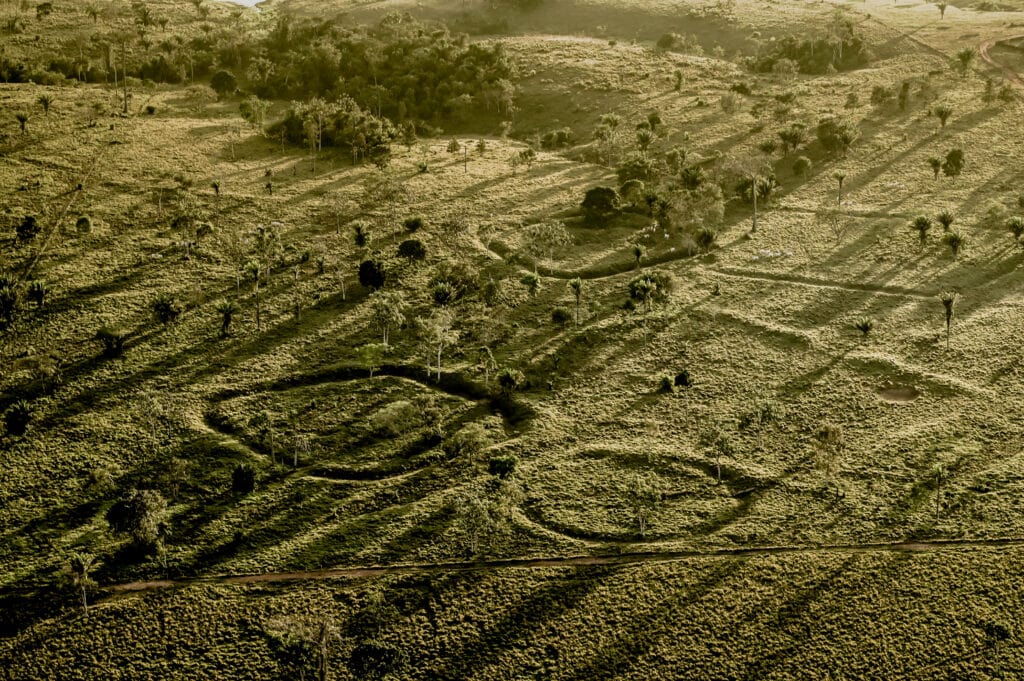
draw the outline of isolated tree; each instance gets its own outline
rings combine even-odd
[[[1007,226],[1017,243],[1020,243],[1021,237],[1024,233],[1024,217],[1018,216],[1013,216],[1008,221]]]
[[[262,331],[260,310],[259,293],[260,265],[257,260],[249,260],[242,269],[245,278],[253,283],[253,295],[256,299],[256,332]]]
[[[919,246],[923,249],[927,242],[927,235],[932,226],[932,222],[927,216],[917,216],[911,224],[911,229],[917,232],[919,236]]]
[[[30,117],[27,113],[21,112],[15,113],[15,117],[19,124],[21,133],[24,134],[27,132],[26,127]]]
[[[954,309],[956,304],[959,299],[959,294],[954,291],[947,291],[940,294],[939,298],[944,307],[947,335],[947,352],[950,346],[951,326],[954,314]]]
[[[943,0],[943,1],[937,3],[937,7],[940,12],[940,20],[944,18],[945,12],[948,7],[948,3]]]
[[[943,232],[948,232],[955,219],[954,214],[948,210],[944,209],[936,216],[936,220],[943,228]]]
[[[182,308],[174,296],[166,292],[158,294],[151,305],[153,314],[157,321],[166,326],[177,319],[182,312]]]
[[[437,382],[441,381],[441,363],[443,351],[448,347],[458,342],[459,332],[452,328],[454,321],[454,315],[448,309],[436,309],[428,318],[419,320],[419,325],[423,339],[432,350],[436,358]]]
[[[940,120],[940,128],[944,128],[948,120],[952,116],[953,112],[952,107],[946,104],[941,104],[933,107],[931,114]]]
[[[828,483],[834,485],[837,501],[842,491],[836,479],[839,457],[845,443],[844,431],[841,425],[826,423],[819,425],[814,434],[814,441],[818,454],[818,466],[824,473]]]
[[[220,315],[221,323],[220,335],[223,339],[229,335],[229,331],[234,315],[240,311],[240,308],[234,300],[229,299],[225,299],[218,302],[215,307],[216,312]]]
[[[943,237],[943,242],[949,247],[954,258],[958,255],[960,251],[964,246],[966,242],[966,238],[963,234],[956,230],[945,233]]]
[[[732,457],[735,453],[735,448],[731,439],[728,434],[720,426],[708,429],[702,429],[699,435],[699,444],[706,449],[711,450],[712,454],[715,458],[716,474],[716,484],[721,484],[722,478],[722,461],[723,457]]]
[[[944,174],[949,177],[956,177],[960,175],[962,171],[964,163],[964,154],[961,149],[957,148],[949,151],[946,156],[942,164],[942,169]]]
[[[124,498],[115,503],[106,513],[106,519],[115,534],[127,535],[138,545],[153,546],[160,537],[167,510],[167,502],[157,491],[149,489],[134,489]]]
[[[579,312],[583,287],[583,280],[579,277],[575,277],[568,282],[568,285],[574,297],[575,307],[574,313],[575,321],[575,326],[579,327]]]
[[[630,297],[634,300],[638,301],[642,303],[643,317],[644,342],[646,345],[647,339],[647,323],[648,315],[652,308],[654,298],[658,290],[657,282],[652,277],[641,276],[630,283]]]
[[[933,173],[933,177],[937,180],[943,165],[942,159],[935,157],[930,157],[927,162]]]
[[[405,314],[409,306],[403,294],[397,291],[376,291],[369,296],[372,323],[382,335],[382,344],[387,349],[389,340],[389,333],[391,329],[401,327],[405,322]]]
[[[70,585],[76,590],[80,598],[84,617],[88,620],[88,593],[96,587],[96,583],[91,576],[91,572],[95,564],[95,557],[87,552],[74,552],[70,555],[69,566]]]
[[[54,100],[52,96],[44,93],[39,96],[36,101],[43,108],[45,116],[48,116],[49,111],[52,105]]]
[[[874,320],[869,317],[861,317],[854,324],[855,328],[861,332],[865,338],[866,338],[873,329],[875,324]]]
[[[662,498],[661,492],[652,480],[636,472],[630,479],[627,490],[627,498],[639,537],[644,539],[651,520]]]

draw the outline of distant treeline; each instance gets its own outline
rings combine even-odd
[[[444,24],[419,22],[407,14],[391,13],[371,26],[349,26],[333,20],[303,20],[284,15],[268,31],[255,35],[228,28],[209,30],[189,38],[174,36],[158,41],[142,40],[129,33],[99,30],[89,40],[64,46],[63,55],[44,63],[25,63],[0,56],[0,80],[7,82],[46,82],[68,77],[88,82],[112,82],[115,73],[158,83],[201,82],[222,71],[231,72],[239,90],[266,99],[306,100],[315,97],[333,101],[346,97],[374,115],[401,123],[406,120],[437,121],[487,110],[503,116],[512,113],[515,92],[513,69],[500,44],[471,44],[464,35],[452,35]]]

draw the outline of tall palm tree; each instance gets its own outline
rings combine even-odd
[[[954,291],[945,291],[940,296],[940,300],[943,304],[945,309],[945,314],[947,334],[947,352],[950,346],[951,324],[954,313],[954,308],[959,298],[959,294]]]
[[[578,328],[579,322],[579,311],[583,287],[583,282],[580,277],[576,277],[568,282],[568,285],[574,296],[575,302],[575,324]]]
[[[217,312],[221,317],[221,329],[220,334],[222,338],[229,336],[229,329],[234,315],[239,312],[240,308],[234,300],[226,299],[217,303],[215,308]]]
[[[932,226],[931,220],[925,216],[919,216],[911,223],[911,229],[917,231],[919,236],[919,245],[922,250],[927,242],[927,234]]]

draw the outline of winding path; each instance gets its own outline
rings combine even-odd
[[[1024,79],[1014,70],[991,57],[990,52],[991,48],[1000,43],[1024,38],[1024,34],[1021,34],[999,39],[987,41],[981,44],[978,49],[979,55],[984,62],[1001,71],[1005,78],[1020,88],[1024,88]]]

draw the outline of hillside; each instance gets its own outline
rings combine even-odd
[[[1024,542],[1020,359],[1024,196],[1016,156],[1022,123],[1023,13],[910,3],[544,1],[536,10],[492,9],[492,3],[330,2],[336,24],[304,23],[303,16],[330,13],[320,1],[274,0],[253,8],[163,0],[142,6],[53,2],[51,12],[5,5],[0,131],[0,457],[0,675],[4,678],[155,678],[634,679],[990,679],[1024,675],[1019,579]],[[299,78],[337,68],[323,84]]]

